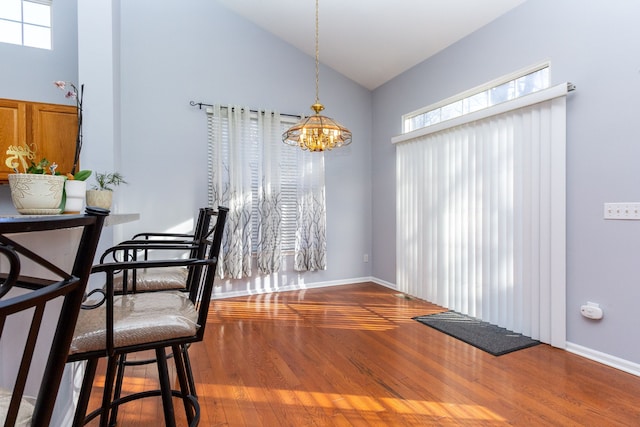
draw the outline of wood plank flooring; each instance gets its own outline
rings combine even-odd
[[[201,426],[260,427],[305,426],[640,426],[640,378],[549,346],[542,345],[495,357],[415,321],[411,317],[444,310],[425,301],[404,298],[394,291],[372,283],[352,285],[216,300],[210,313],[204,342],[193,345],[190,351],[202,409]],[[160,399],[152,398],[141,403],[133,402],[121,407],[118,426],[125,427],[163,426]],[[128,369],[124,389],[130,391],[157,386],[155,364]],[[97,376],[92,406],[101,395],[101,371]],[[179,400],[174,401],[181,425],[186,425],[183,408]]]

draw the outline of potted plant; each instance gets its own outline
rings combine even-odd
[[[85,199],[87,186],[86,179],[91,175],[92,171],[90,170],[80,170],[74,174],[70,173],[66,174],[67,179],[65,182],[63,196],[63,213],[72,213],[76,214],[81,212],[82,210]]]
[[[86,191],[86,202],[88,206],[93,206],[110,209],[112,201],[112,196],[114,187],[127,183],[119,172],[107,173],[100,173],[96,172],[94,176],[95,182],[91,189]]]
[[[5,165],[13,169],[14,173],[8,175],[13,204],[20,213],[27,214],[58,214],[61,210],[77,212],[81,210],[86,188],[85,180],[92,174],[91,170],[82,170],[64,175],[57,171],[58,165],[44,158],[35,164],[33,160],[36,156],[35,144],[25,144],[8,147]],[[67,205],[67,195],[72,199],[79,193],[75,188],[80,188],[79,201],[71,200]],[[66,209],[69,204],[71,209]],[[74,184],[68,184],[71,180]]]
[[[57,163],[50,163],[47,159],[43,159],[36,164],[32,160],[30,166],[26,168],[26,162],[23,162],[24,173],[19,173],[17,164],[13,164],[15,173],[8,176],[12,201],[19,213],[24,214],[56,214],[60,213],[64,184],[66,177],[63,175],[56,174]]]

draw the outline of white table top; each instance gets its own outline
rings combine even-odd
[[[106,218],[105,222],[105,226],[112,226],[126,223],[135,221],[140,219],[140,213],[124,213],[120,214],[116,213],[117,214],[111,214]],[[54,215],[30,215],[15,214],[11,215],[0,215],[0,218],[13,218],[36,217],[44,217],[59,216],[64,214]]]

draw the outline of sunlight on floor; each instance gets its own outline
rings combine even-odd
[[[378,412],[389,411],[400,414],[416,414],[439,418],[449,418],[459,420],[505,421],[504,418],[482,406],[478,405],[393,398],[386,397],[377,399],[367,396],[301,391],[285,389],[268,389],[256,387],[236,386],[213,384],[200,384],[199,389],[200,399],[217,398],[236,400],[246,400],[252,403],[276,403],[280,405],[301,405],[303,401],[305,406],[313,405],[319,408]]]
[[[440,419],[487,421],[501,422],[506,421],[503,417],[480,405],[422,400],[385,397],[376,398],[354,394],[311,392],[298,390],[214,384],[203,384],[198,385],[199,401],[227,399],[239,403],[245,402],[252,405],[263,404],[273,404],[291,406],[315,407],[321,409],[379,413],[384,412],[391,412],[401,415],[420,415]],[[122,389],[124,394],[140,391],[148,379],[128,375]],[[97,376],[95,386],[101,388],[104,384],[104,376]]]
[[[208,323],[218,323],[231,320],[254,321],[270,321],[276,318],[279,322],[308,320],[315,327],[321,327],[345,329],[381,331],[396,328],[398,323],[413,321],[412,317],[433,313],[423,308],[416,308],[412,309],[404,306],[374,304],[370,305],[341,304],[293,302],[289,303],[283,302],[252,302],[216,301],[214,306],[209,312]]]

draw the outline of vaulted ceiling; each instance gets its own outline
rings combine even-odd
[[[524,2],[523,0],[319,0],[319,49],[321,62],[371,90],[442,50]],[[315,56],[315,0],[218,0],[221,4],[311,56]]]

